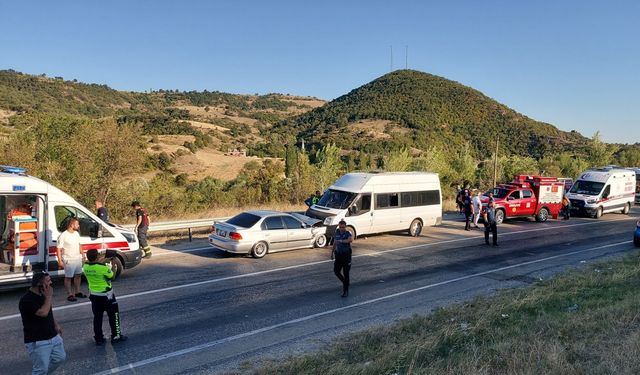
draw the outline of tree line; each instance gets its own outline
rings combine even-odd
[[[28,169],[29,174],[42,178],[68,193],[86,206],[91,207],[95,199],[101,199],[107,203],[115,220],[121,220],[129,214],[129,205],[132,200],[140,200],[157,217],[169,217],[226,207],[248,207],[259,204],[272,204],[281,202],[300,204],[314,191],[325,189],[344,173],[355,171],[429,171],[439,173],[445,198],[452,198],[455,193],[454,185],[469,180],[472,186],[485,189],[492,184],[495,154],[483,159],[478,159],[473,154],[471,145],[467,144],[452,153],[434,146],[418,154],[409,148],[377,154],[362,151],[344,150],[332,143],[303,150],[292,138],[280,140],[286,149],[281,159],[269,159],[248,162],[233,181],[222,181],[211,176],[198,181],[190,181],[183,175],[175,175],[168,166],[171,162],[169,154],[160,162],[168,164],[160,173],[150,161],[153,157],[147,152],[144,125],[137,122],[124,122],[111,119],[93,119],[63,116],[31,115],[0,143],[1,164],[22,166]],[[582,158],[567,152],[546,155],[542,158],[506,154],[498,156],[498,180],[509,181],[514,174],[540,174],[574,178],[586,168],[614,163],[624,166],[640,166],[640,149],[628,148],[621,151],[601,141],[597,132],[587,146],[589,153]]]

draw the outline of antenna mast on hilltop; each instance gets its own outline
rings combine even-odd
[[[394,47],[390,46],[390,72],[394,71],[393,70],[393,48]]]
[[[406,45],[405,48],[405,70],[408,69],[408,45]]]

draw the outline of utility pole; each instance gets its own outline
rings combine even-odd
[[[495,152],[494,169],[494,175],[493,186],[497,186],[497,178],[498,158],[498,150],[499,140],[499,136],[497,136],[496,139],[496,148]]]

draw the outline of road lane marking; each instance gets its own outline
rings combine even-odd
[[[113,374],[125,371],[130,370],[167,359],[184,355],[210,348],[215,346],[277,329],[283,327],[315,319],[321,317],[390,299],[416,292],[469,279],[528,265],[539,263],[596,250],[604,249],[626,244],[631,244],[633,241],[625,241],[617,243],[611,244],[580,250],[516,264],[476,273],[447,280],[403,291],[346,306],[325,311],[250,331],[176,351],[117,367],[101,372],[96,375],[102,375]]]
[[[331,262],[331,259],[324,260],[300,264],[267,270],[235,275],[214,279],[207,280],[140,292],[118,296],[118,300],[122,300],[137,297],[198,286],[216,283],[248,277],[252,277],[279,272]],[[376,256],[382,254],[419,248],[472,240],[476,240],[483,237],[483,235],[453,239],[392,249],[371,252],[363,254],[354,255],[353,258]],[[604,223],[601,221],[591,221],[593,222],[580,223],[551,227],[539,228],[520,231],[514,231],[501,234],[502,237],[512,235],[572,227],[583,226]],[[66,310],[90,305],[90,302],[82,302],[69,305],[60,306],[52,308],[55,311]],[[19,318],[21,314],[14,314],[0,317],[1,321]],[[619,221],[632,220],[632,218],[609,220],[607,223]]]

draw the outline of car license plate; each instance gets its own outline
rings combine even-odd
[[[227,233],[226,231],[221,230],[217,230],[217,234],[221,237],[226,237]]]

